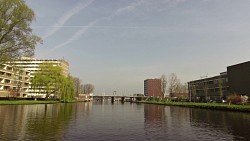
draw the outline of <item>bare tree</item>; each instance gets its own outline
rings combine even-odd
[[[175,92],[176,88],[177,84],[176,86],[178,80],[177,77],[178,76],[174,73],[171,73],[169,76],[168,80],[169,86],[168,90],[170,94]]]
[[[166,74],[163,74],[160,79],[161,79],[161,91],[163,95],[166,93],[167,83],[167,79],[165,75]]]
[[[94,89],[94,85],[92,84],[85,84],[83,85],[84,89],[84,94],[88,94],[93,93]]]
[[[196,99],[196,85],[194,84],[190,85],[192,86],[192,94],[194,99],[194,103]]]
[[[83,94],[84,94],[84,85],[82,83],[80,86],[80,93]]]
[[[81,80],[77,77],[74,77],[73,79],[74,89],[76,93],[76,95],[77,97],[80,93]]]
[[[188,93],[188,85],[189,84],[186,83],[182,84],[182,93]]]
[[[207,103],[208,99],[208,83],[205,79],[203,88],[205,95],[205,100]]]
[[[219,91],[220,99],[222,102],[223,98],[223,82],[221,78],[218,79]]]
[[[177,79],[177,80],[174,87],[174,91],[172,92],[178,93],[182,93],[182,85],[179,79]]]

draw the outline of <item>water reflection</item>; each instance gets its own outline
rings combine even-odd
[[[93,103],[88,103],[51,104],[43,105],[16,105],[0,106],[0,140],[86,140],[94,140],[98,141],[117,140],[128,140],[132,141],[143,140],[149,141],[178,140],[204,141],[209,140],[246,140],[250,139],[249,129],[250,125],[250,113],[228,112],[218,111],[169,106],[157,105],[137,104],[123,103],[125,104],[115,103]]]
[[[73,104],[46,104],[44,105],[26,105],[4,106],[0,107],[1,116],[0,121],[2,124],[0,128],[1,140],[27,140],[25,139],[34,140],[58,140],[63,136],[64,130],[67,126],[71,118],[73,110]]]
[[[147,105],[147,103],[144,107],[145,117],[145,136],[146,134],[148,140],[174,140],[178,139],[179,140],[193,139],[195,139],[189,136],[193,134],[194,133],[192,133],[190,124],[189,123],[190,116],[189,115],[189,108],[172,107],[160,105]]]
[[[208,130],[212,131],[212,133],[220,132],[224,132],[226,134],[223,136],[220,137],[222,138],[226,138],[231,135],[233,141],[234,140],[246,140],[250,139],[249,129],[250,125],[250,114],[248,113],[232,112],[216,111],[201,109],[192,109],[190,113],[191,116],[192,114],[192,126],[199,128],[201,130]],[[218,134],[214,134],[215,137]]]
[[[217,140],[245,140],[250,139],[249,129],[250,125],[250,114],[248,113],[229,112],[208,110],[202,109],[198,109],[179,107],[172,106],[152,105],[144,105],[144,115],[145,119],[144,124],[145,135],[148,140],[162,140],[166,139],[171,140]]]

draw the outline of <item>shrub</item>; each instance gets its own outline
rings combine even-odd
[[[229,97],[229,103],[236,104],[241,104],[242,103],[242,99],[241,96],[235,95],[233,95]]]

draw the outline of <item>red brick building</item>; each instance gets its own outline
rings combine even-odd
[[[148,79],[144,80],[144,95],[147,96],[159,97],[163,97],[164,96],[162,92],[161,91],[161,79]]]

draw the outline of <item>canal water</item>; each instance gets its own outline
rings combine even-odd
[[[222,111],[201,109],[197,109],[181,107],[174,107],[159,105],[154,105],[130,103],[120,104],[122,103],[106,103],[90,102],[82,103],[36,105],[8,105],[0,106],[0,140],[39,140],[43,141],[48,140],[77,141],[140,141],[190,141],[224,141],[234,140],[238,141],[250,140],[250,114],[248,113]]]

